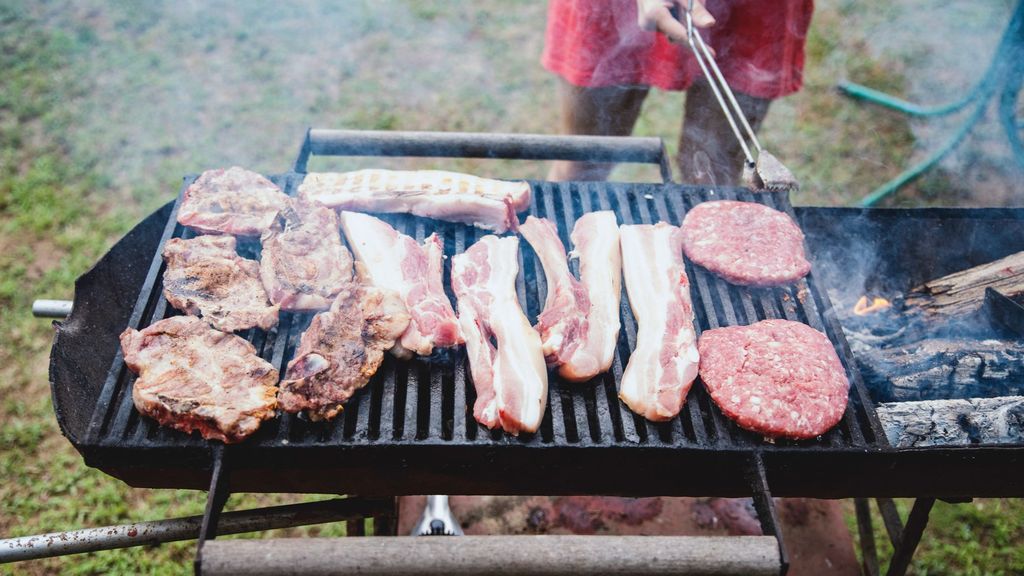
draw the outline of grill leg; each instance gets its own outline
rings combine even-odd
[[[895,551],[887,573],[888,576],[901,576],[905,574],[928,521],[930,511],[935,501],[935,498],[917,498],[908,517],[907,523],[902,532],[901,542]]]
[[[868,576],[878,576],[879,572],[878,560],[874,537],[870,507],[870,502],[864,498],[856,498],[855,503],[856,515],[862,556],[864,573]]]
[[[789,566],[788,556],[776,511],[768,485],[764,464],[760,452],[755,452],[749,464],[747,475],[747,479],[752,488],[754,505],[762,528],[762,533],[766,536],[774,536],[778,544],[780,567],[780,576],[785,576]]]
[[[221,513],[230,495],[227,485],[229,474],[228,467],[225,462],[225,448],[223,444],[218,444],[213,447],[212,452],[213,463],[207,501],[198,539],[196,556],[194,562],[194,570],[197,575],[201,573],[201,559],[204,543],[215,538]]]

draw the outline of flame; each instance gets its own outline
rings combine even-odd
[[[857,316],[863,316],[889,308],[891,305],[890,301],[881,297],[874,297],[869,304],[868,296],[865,295],[860,297],[860,298],[855,305],[853,311]]]

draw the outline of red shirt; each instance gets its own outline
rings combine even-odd
[[[574,85],[593,87],[616,85],[654,86],[667,90],[685,90],[701,72],[688,46],[671,44],[663,34],[645,31],[638,27],[635,0],[550,0],[542,65]],[[716,61],[733,90],[756,97],[772,99],[798,91],[802,85],[805,41],[813,10],[813,0],[707,0],[706,6],[716,20],[716,24],[700,33],[716,53]]]

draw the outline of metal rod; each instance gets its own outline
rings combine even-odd
[[[311,129],[309,133],[310,153],[319,155],[356,156],[456,157],[531,160],[582,160],[660,164],[663,156],[663,146],[660,138],[638,137],[582,136],[526,134],[376,131]]]
[[[230,494],[228,487],[229,468],[226,462],[226,447],[222,444],[214,444],[211,452],[212,462],[210,486],[207,496],[207,501],[199,533],[194,564],[195,573],[200,574],[201,559],[203,548],[206,541],[216,537],[221,514]]]
[[[862,566],[866,576],[878,576],[879,572],[878,557],[875,542],[869,501],[864,498],[855,498],[854,500],[860,545],[862,556]]]
[[[906,526],[903,531],[901,545],[897,546],[887,572],[887,576],[901,576],[905,574],[921,538],[928,521],[930,511],[935,502],[935,498],[917,498],[908,517]]]
[[[876,501],[882,517],[884,525],[888,534],[891,543],[894,549],[898,549],[901,544],[901,540],[904,527],[897,508],[892,498],[877,498]]]
[[[755,451],[749,463],[747,471],[747,479],[752,489],[754,505],[762,528],[762,533],[766,536],[773,536],[776,540],[779,557],[779,576],[785,576],[788,571],[789,565],[788,555],[777,515],[768,484],[764,463],[760,451]]]
[[[56,300],[40,299],[34,301],[32,305],[32,315],[38,318],[65,318],[71,314],[73,302],[68,300]]]
[[[204,516],[193,516],[19,537],[0,540],[0,563],[13,562],[82,553],[197,539]],[[221,534],[235,534],[334,522],[365,517],[391,509],[394,501],[390,498],[339,498],[329,500],[223,513],[217,530]]]

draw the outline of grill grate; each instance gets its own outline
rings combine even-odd
[[[585,384],[568,384],[551,375],[548,408],[538,434],[513,437],[478,426],[471,414],[475,395],[464,350],[443,352],[431,358],[400,361],[388,356],[368,385],[353,396],[341,414],[330,423],[316,423],[288,414],[264,423],[259,432],[235,449],[251,456],[253,464],[289,461],[304,450],[365,448],[373,451],[388,447],[474,447],[497,459],[504,447],[569,449],[603,447],[636,448],[640,447],[769,453],[788,450],[886,450],[888,446],[827,297],[812,275],[791,287],[754,289],[733,286],[687,261],[698,331],[770,318],[796,319],[826,333],[835,345],[852,384],[851,399],[841,424],[819,439],[800,442],[781,440],[769,444],[755,434],[740,429],[718,411],[699,382],[695,384],[680,416],[666,423],[652,423],[632,413],[617,397],[617,383],[636,343],[636,328],[623,287],[620,337],[612,370]],[[568,248],[571,228],[579,215],[592,210],[613,210],[623,225],[666,221],[678,226],[687,211],[697,203],[714,199],[735,199],[758,202],[794,214],[784,194],[756,194],[740,189],[705,189],[670,185],[536,182],[529,212],[556,222],[560,238]],[[117,450],[113,461],[122,465],[127,455],[170,455],[200,464],[210,445],[196,434],[188,435],[164,428],[135,411],[130,394],[134,378],[118,351],[93,414],[85,445]],[[176,224],[176,203],[130,322],[136,329],[177,313],[162,296],[162,246],[169,237],[191,237],[195,233]],[[282,313],[280,324],[268,332],[255,329],[240,333],[282,374],[313,314]],[[464,250],[486,233],[476,228],[401,215],[384,215],[384,219],[419,242],[436,230],[445,240],[445,287],[454,302],[449,286],[451,256]],[[527,243],[522,241],[517,291],[528,317],[533,321],[542,308],[546,287],[542,267]],[[304,175],[292,173],[270,177],[289,194],[294,194]],[[245,257],[258,258],[258,241],[239,241],[239,252]],[[407,456],[403,454],[392,462],[398,467]],[[94,465],[112,462],[93,456]]]

